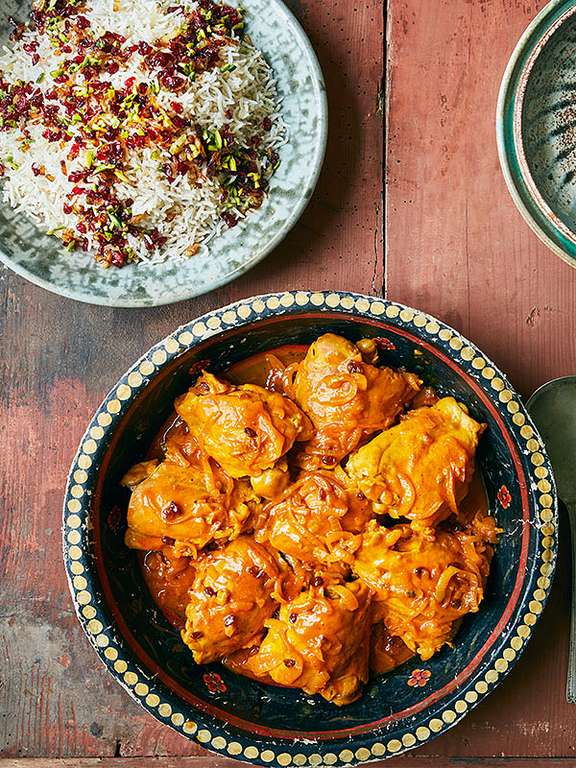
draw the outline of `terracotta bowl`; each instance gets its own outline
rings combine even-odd
[[[504,376],[475,346],[435,318],[396,303],[345,292],[323,293],[290,292],[259,296],[210,312],[175,331],[134,363],[106,397],[87,428],[71,468],[64,505],[64,559],[77,616],[103,663],[127,692],[158,720],[215,752],[261,765],[302,766],[355,764],[400,753],[424,743],[456,724],[505,677],[529,640],[547,597],[555,565],[557,511],[553,476],[543,445],[521,402]],[[473,417],[489,425],[479,445],[478,459],[492,511],[503,531],[492,565],[486,596],[479,612],[465,619],[451,648],[447,647],[427,663],[415,658],[388,674],[370,679],[362,699],[342,709],[299,691],[264,685],[236,675],[217,664],[197,667],[179,635],[156,609],[143,582],[135,553],[123,545],[128,494],[118,483],[128,466],[143,457],[154,434],[171,410],[174,397],[188,388],[201,360],[216,373],[248,355],[287,343],[307,343],[328,330],[355,340],[372,335],[386,340],[385,363],[415,371],[442,395],[450,394],[467,405]]]

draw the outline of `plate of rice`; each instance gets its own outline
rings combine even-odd
[[[325,152],[327,121],[325,89],[319,63],[301,27],[280,0],[229,0],[37,0],[26,7],[14,0],[2,0],[0,66],[0,259],[18,274],[55,293],[94,304],[134,307],[165,304],[191,298],[231,281],[263,258],[286,234],[303,211],[315,187]]]

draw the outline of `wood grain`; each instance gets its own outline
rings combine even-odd
[[[0,518],[0,668],[0,768],[222,767],[240,764],[208,754],[143,713],[103,670],[76,623],[60,563],[60,505],[67,468],[87,420],[106,391],[133,360],[174,327],[211,308],[257,292],[289,288],[341,288],[381,294],[384,282],[381,228],[382,26],[381,2],[291,0],[319,55],[329,87],[330,129],[327,159],[316,194],[296,228],[270,257],[236,283],[197,300],[155,310],[131,311],[89,307],[52,296],[4,271],[0,272],[2,354],[0,361],[0,450],[2,514]],[[541,245],[517,213],[502,182],[496,155],[493,124],[497,88],[507,59],[521,31],[544,1],[516,0],[388,0],[388,68],[386,276],[389,296],[439,315],[478,343],[526,394],[543,380],[575,370],[576,350],[570,320],[576,294],[575,274]],[[439,768],[559,767],[576,764],[576,710],[563,702],[567,646],[569,566],[563,547],[552,597],[527,652],[505,683],[454,730],[416,752],[385,763],[387,768],[435,765]],[[560,540],[568,534],[564,520]]]
[[[576,273],[551,252],[532,233],[512,203],[499,168],[494,128],[497,93],[505,65],[523,29],[546,2],[539,0],[439,0],[432,4],[424,0],[389,0],[387,196],[387,275],[389,296],[437,315],[477,343],[511,377],[511,381],[525,395],[547,379],[574,372],[576,365],[576,346],[571,323],[576,299]]]
[[[389,0],[389,11],[386,235],[388,296],[436,314],[477,343],[510,377],[514,386],[526,395],[545,380],[576,371],[576,346],[571,322],[576,298],[576,273],[542,245],[516,211],[500,173],[496,148],[494,122],[497,93],[505,64],[521,32],[544,3],[518,0],[439,0],[432,5],[425,0]],[[525,655],[504,684],[455,729],[418,752],[438,756],[575,756],[576,708],[565,703],[565,693],[570,577],[566,553],[562,545],[559,572],[550,604]],[[564,542],[568,533],[565,523],[559,541]]]
[[[46,293],[3,269],[0,273],[2,355],[0,359],[0,476],[0,583],[0,753],[5,757],[39,757],[43,766],[47,757],[201,755],[195,764],[215,768],[232,762],[217,758],[155,721],[135,704],[104,670],[81,632],[73,612],[61,564],[60,519],[66,472],[87,421],[103,396],[130,364],[154,343],[179,325],[212,308],[255,293],[288,288],[339,288],[381,294],[383,287],[382,208],[382,132],[383,11],[380,0],[372,0],[354,5],[347,0],[318,3],[313,0],[290,1],[312,41],[326,76],[330,115],[327,158],[316,193],[298,225],[268,259],[237,282],[191,302],[150,310],[116,310],[84,305]]]
[[[247,764],[214,757],[202,756],[189,757],[129,758],[64,758],[0,759],[0,768],[207,768],[230,768]],[[534,759],[530,758],[510,758],[488,759],[470,757],[472,758],[435,758],[433,768],[568,768],[574,765],[571,758]],[[429,768],[431,759],[412,754],[406,757],[369,763],[370,768]]]

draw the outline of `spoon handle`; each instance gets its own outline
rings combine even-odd
[[[571,547],[572,553],[572,586],[571,609],[570,636],[566,698],[569,703],[576,704],[576,502],[566,503],[570,526]]]

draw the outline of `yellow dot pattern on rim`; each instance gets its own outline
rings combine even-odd
[[[100,652],[113,666],[115,671],[140,699],[184,733],[195,737],[198,742],[235,757],[243,755],[250,760],[259,758],[265,763],[277,762],[279,766],[334,765],[339,761],[346,763],[355,759],[361,762],[412,747],[452,724],[496,684],[522,649],[542,609],[550,588],[556,544],[555,501],[541,442],[521,411],[521,406],[506,382],[488,360],[453,331],[423,313],[381,300],[336,293],[286,293],[266,297],[265,302],[258,298],[197,320],[185,330],[162,341],[148,359],[141,362],[130,371],[85,434],[81,451],[70,473],[73,483],[69,485],[66,507],[65,530],[69,559],[68,563],[76,604],[86,620],[86,628]],[[178,712],[156,694],[149,692],[149,688],[128,665],[111,642],[113,638],[97,617],[83,561],[85,544],[78,529],[85,525],[86,508],[90,501],[92,479],[88,473],[101,441],[108,439],[107,432],[125,402],[131,398],[144,381],[183,347],[190,348],[195,340],[210,337],[225,324],[229,326],[269,310],[275,311],[280,307],[303,307],[310,304],[316,307],[340,308],[400,321],[445,342],[472,371],[472,375],[492,390],[492,398],[517,428],[530,464],[529,470],[540,495],[537,500],[540,527],[539,579],[528,601],[528,611],[501,654],[480,680],[448,709],[415,730],[385,744],[376,741],[370,748],[344,749],[338,754],[328,753],[324,755],[283,752],[277,755],[270,749],[263,750],[215,735]]]
[[[85,454],[81,454],[78,459],[78,466],[84,469],[87,469],[91,467],[93,462],[91,458]]]
[[[280,302],[283,307],[287,308],[293,305],[295,300],[294,296],[290,293],[286,293],[281,297]]]
[[[132,393],[131,387],[126,384],[122,384],[116,389],[116,394],[119,400],[125,400],[129,399]]]
[[[88,631],[92,634],[98,634],[102,631],[103,627],[102,623],[98,619],[93,619],[87,623],[87,627]]]
[[[142,375],[138,371],[134,371],[129,374],[127,379],[129,387],[138,388],[142,384],[143,380]]]
[[[116,399],[113,399],[108,402],[107,407],[108,412],[112,414],[118,414],[121,408],[121,404],[120,401]]]
[[[224,749],[226,745],[226,741],[223,737],[219,736],[216,736],[212,741],[212,746],[216,749],[220,750]]]

